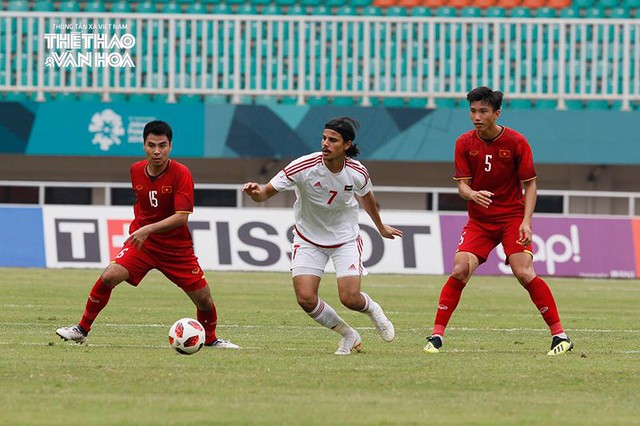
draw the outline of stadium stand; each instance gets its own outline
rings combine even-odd
[[[0,76],[0,92],[4,100],[45,99],[72,100],[76,98],[132,101],[147,100],[189,102],[234,102],[265,103],[269,96],[280,102],[304,102],[312,104],[375,103],[379,98],[385,106],[454,106],[470,87],[485,83],[510,92],[513,107],[609,109],[613,107],[628,109],[640,100],[640,83],[632,71],[638,68],[640,54],[630,47],[638,43],[640,0],[255,0],[153,1],[75,2],[8,0],[0,17],[0,60],[7,64]],[[131,52],[138,67],[130,72],[114,69],[105,80],[102,70],[87,72],[81,69],[58,72],[50,68],[41,73],[40,40],[43,36],[36,17],[27,13],[110,13],[118,16],[141,42]],[[167,19],[148,19],[145,14],[166,13]],[[246,20],[224,19],[224,15],[246,16]],[[571,81],[560,84],[560,73],[566,73]],[[304,22],[291,21],[288,17],[305,16]],[[563,20],[583,18],[583,25]],[[376,20],[349,21],[354,16]],[[304,26],[304,37],[301,41],[300,25]],[[298,60],[304,49],[304,65]],[[43,17],[48,25],[53,15]]]

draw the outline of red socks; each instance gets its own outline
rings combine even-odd
[[[91,291],[89,296],[81,319],[79,325],[87,332],[89,331],[93,322],[102,309],[107,305],[113,288],[105,285],[99,277]]]
[[[197,310],[197,319],[203,326],[205,330],[205,343],[207,344],[211,343],[216,340],[217,311],[214,304],[211,311],[203,311]]]
[[[449,277],[442,289],[439,300],[439,304],[432,333],[443,336],[446,327],[450,319],[460,300],[462,292],[466,284],[463,282],[452,277]]]
[[[554,298],[550,289],[544,280],[536,276],[529,282],[525,288],[529,293],[531,299],[541,314],[544,320],[549,327],[553,336],[564,332],[560,320],[556,304]]]

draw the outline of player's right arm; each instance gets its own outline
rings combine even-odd
[[[247,195],[255,202],[263,202],[269,199],[278,193],[278,192],[273,186],[270,182],[266,184],[262,185],[254,182],[248,182],[244,184],[242,191]]]
[[[488,208],[492,202],[492,198],[490,198],[494,195],[491,191],[483,190],[476,191],[471,188],[469,179],[458,179],[458,193],[460,197],[468,201],[472,201],[477,204],[483,207]]]

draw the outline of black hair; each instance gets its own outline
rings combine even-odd
[[[336,131],[340,134],[345,142],[351,142],[351,147],[346,152],[346,157],[355,158],[359,153],[359,149],[357,148],[357,144],[353,143],[356,137],[356,131],[360,126],[358,121],[349,117],[338,117],[332,119],[325,124],[324,128]]]
[[[144,128],[143,133],[143,139],[146,143],[147,136],[150,134],[167,136],[169,142],[172,142],[172,130],[169,124],[163,121],[156,120],[147,123]]]
[[[503,93],[499,91],[494,91],[488,87],[482,86],[474,89],[467,93],[467,100],[470,104],[477,101],[488,104],[492,107],[494,111],[500,110],[502,105]]]

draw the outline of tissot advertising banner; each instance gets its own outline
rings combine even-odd
[[[42,208],[0,207],[0,266],[103,268],[117,254],[128,234],[128,227],[133,216],[131,207],[69,206],[46,206]],[[568,217],[536,217],[534,221],[534,267],[539,275],[557,276],[634,278],[640,276],[640,219]],[[293,221],[292,209],[253,208],[239,209],[197,208],[190,220],[195,249],[203,268],[209,270],[235,270],[288,271]],[[370,273],[443,274],[450,272],[453,258],[462,229],[467,219],[466,215],[441,215],[425,212],[407,212],[384,210],[383,215],[386,223],[401,228],[405,238],[392,240],[381,239],[365,212],[361,214],[360,221],[364,242],[363,260]],[[512,273],[504,262],[504,253],[499,245],[476,273],[484,275],[503,275]],[[333,271],[330,262],[326,271]]]
[[[195,250],[202,267],[209,270],[255,270],[288,271],[290,266],[291,232],[294,222],[292,209],[228,209],[198,208],[190,218],[189,224],[193,237]],[[128,225],[132,218],[132,209],[127,207],[111,207],[107,208],[67,206],[45,207],[43,213],[45,232],[47,267],[103,267],[117,254],[128,234]],[[386,222],[403,230],[405,238],[392,240],[382,239],[365,212],[361,214],[361,225],[364,242],[363,262],[367,270],[373,273],[443,274],[440,228],[438,215],[431,213],[399,212],[385,211]],[[330,263],[326,271],[333,271]]]

